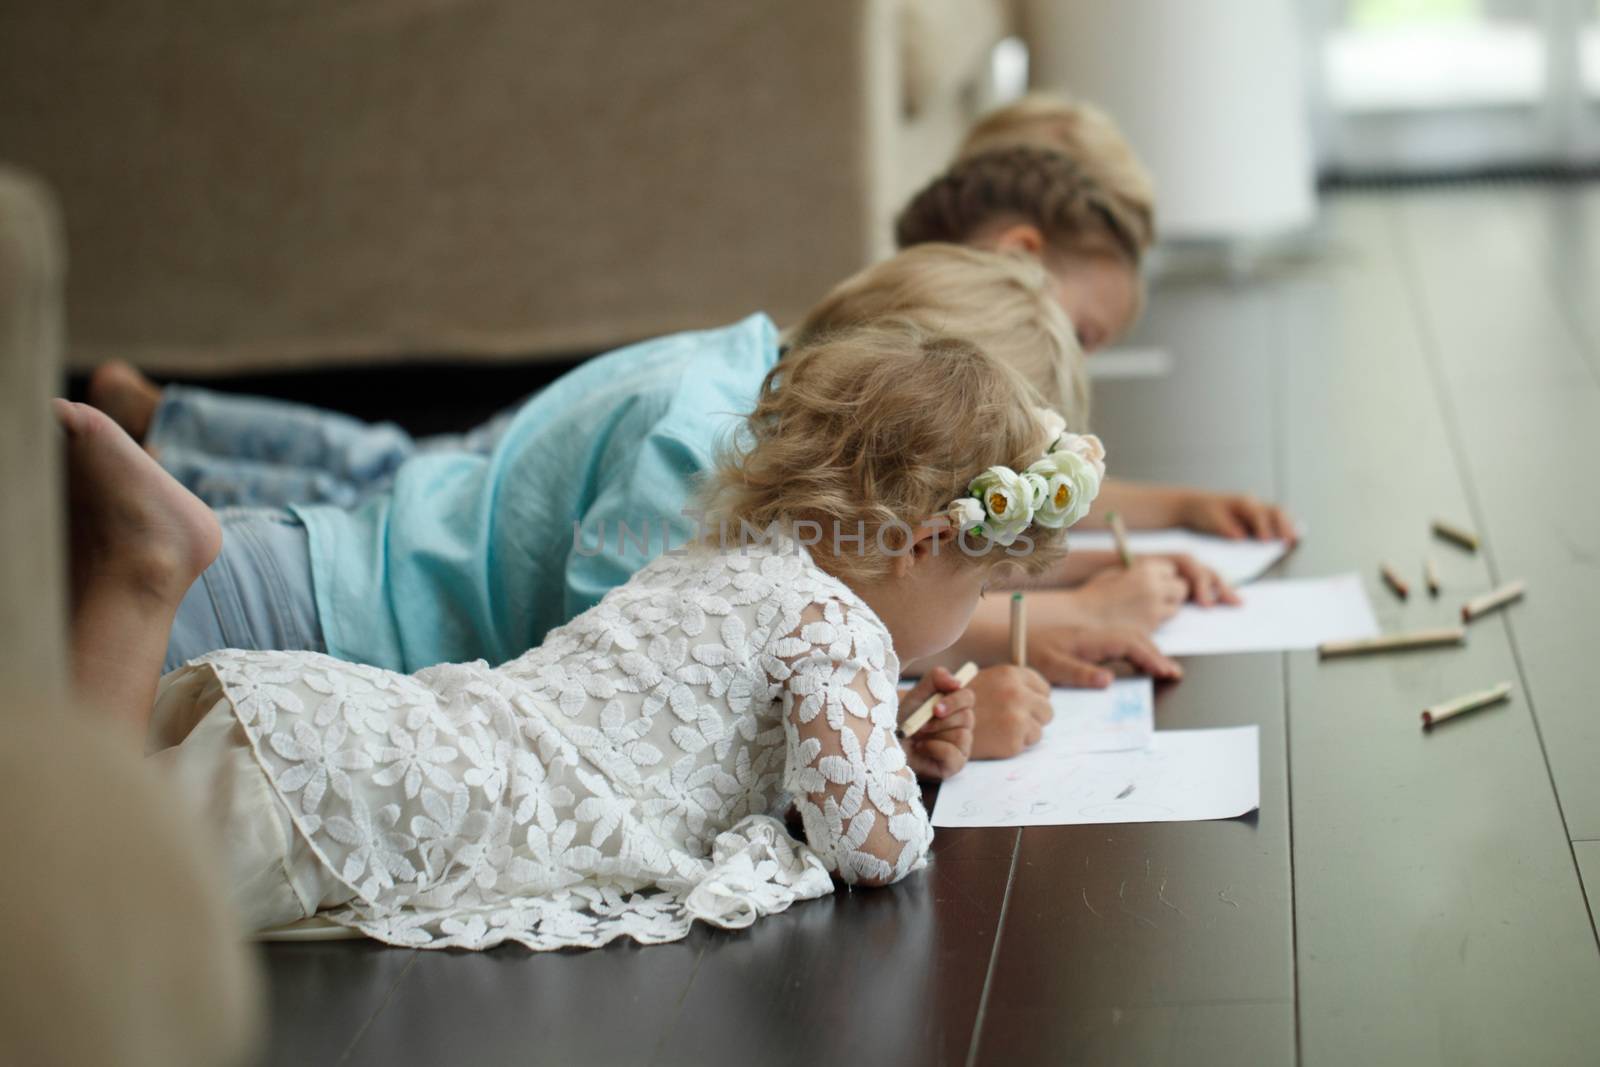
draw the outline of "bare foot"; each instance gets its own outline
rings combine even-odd
[[[65,432],[70,504],[71,572],[75,603],[93,586],[112,582],[159,605],[175,605],[216,556],[222,544],[221,529],[214,512],[167,473],[103,412],[89,406],[55,400],[55,413]]]
[[[144,441],[161,398],[161,389],[131,365],[123,361],[113,361],[102,364],[93,373],[87,386],[87,398],[90,405],[106,413],[138,443]]]

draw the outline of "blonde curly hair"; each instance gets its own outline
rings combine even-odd
[[[964,338],[1023,376],[1067,421],[1070,428],[1081,433],[1089,427],[1089,390],[1083,353],[1072,324],[1054,296],[1046,268],[1031,258],[936,242],[917,245],[860,271],[831,290],[784,339],[792,346],[802,346],[890,316],[916,321],[925,331]]]
[[[944,512],[991,465],[1021,470],[1044,454],[1050,432],[1038,416],[1040,395],[1020,374],[967,339],[931,331],[912,319],[888,319],[807,340],[787,353],[765,378],[755,407],[738,439],[723,450],[702,492],[708,541],[728,547],[777,525],[782,530],[815,523],[814,558],[838,577],[869,579],[885,576],[913,529]],[[1037,574],[1065,553],[1064,532],[1034,525],[1014,553],[970,537],[960,548],[962,558],[982,567],[1008,561]]]

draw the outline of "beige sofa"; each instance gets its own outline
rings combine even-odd
[[[70,365],[81,368],[116,354],[160,370],[205,373],[421,356],[515,357],[577,354],[663,331],[727,321],[762,307],[781,319],[795,316],[832,283],[888,249],[891,217],[904,195],[941,166],[982,97],[989,53],[1010,25],[1006,0],[861,0],[530,3],[522,0],[285,0],[267,5],[207,0],[9,0],[0,22],[0,146],[59,191],[72,253]]]
[[[46,400],[57,388],[61,349],[63,262],[59,218],[47,189],[36,178],[0,165],[0,500],[0,664],[0,701],[9,696],[39,703],[59,702],[65,690],[65,582],[56,450],[50,446],[54,436]]]
[[[0,165],[0,786],[0,837],[6,849],[0,881],[0,1064],[214,1065],[246,1062],[260,1035],[259,981],[192,822],[124,736],[73,707],[66,695],[65,594],[56,438],[47,403],[60,368],[63,257],[57,212],[46,188],[37,180]]]

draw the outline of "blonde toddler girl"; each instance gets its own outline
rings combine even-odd
[[[1070,435],[1018,373],[967,342],[895,320],[805,342],[772,369],[736,442],[720,459],[707,487],[707,532],[700,542],[656,559],[532,650],[494,669],[484,662],[438,665],[408,676],[308,652],[213,652],[156,682],[176,601],[218,548],[216,518],[97,410],[61,403],[74,494],[75,671],[81,695],[140,731],[210,819],[238,901],[255,928],[317,915],[395,945],[484,948],[509,940],[536,949],[600,945],[622,935],[648,943],[680,939],[695,920],[734,928],[845,883],[887,885],[922,867],[932,835],[913,774],[943,778],[961,769],[971,744],[971,698],[940,670],[904,699],[895,691],[901,660],[930,657],[959,637],[998,567],[1040,570],[1061,556],[1064,529],[1088,511],[1104,472],[1098,440]],[[933,723],[908,741],[895,734],[902,712],[936,690],[945,693]],[[792,838],[782,819],[792,804],[806,840]]]

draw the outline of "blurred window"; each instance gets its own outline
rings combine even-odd
[[[1600,99],[1600,0],[1305,0],[1320,62],[1314,94],[1319,150],[1324,168],[1338,172],[1405,173],[1584,165],[1600,162],[1600,119],[1593,104]]]
[[[1580,65],[1580,75],[1584,93],[1588,98],[1600,98],[1600,0],[1595,0],[1589,6],[1579,31],[1578,45]]]
[[[1323,55],[1330,102],[1340,111],[1355,112],[1537,103],[1543,92],[1547,65],[1540,30],[1528,4],[1487,4],[1477,0],[1351,0],[1345,20],[1328,35]]]

